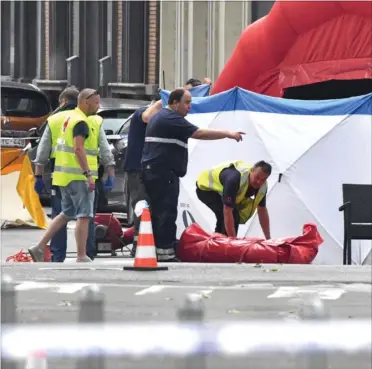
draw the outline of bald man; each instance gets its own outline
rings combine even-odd
[[[142,178],[146,192],[150,202],[153,229],[155,240],[158,261],[165,262],[177,262],[175,250],[178,242],[176,238],[177,228],[176,223],[179,192],[179,180],[186,175],[188,163],[188,142],[190,138],[203,140],[232,139],[238,142],[242,141],[244,133],[224,130],[218,130],[202,129],[192,124],[185,119],[191,107],[192,96],[188,90],[182,88],[174,90],[170,93],[167,106],[156,113],[150,120],[146,129],[144,149],[142,155]]]
[[[86,252],[86,246],[89,224],[94,212],[94,200],[95,180],[98,170],[97,156],[100,132],[100,128],[94,120],[89,118],[96,114],[100,106],[100,97],[97,91],[90,89],[83,89],[78,96],[78,106],[74,110],[55,114],[52,119],[58,122],[53,133],[58,137],[57,141],[55,166],[53,176],[53,184],[60,187],[62,198],[62,212],[53,219],[40,242],[28,250],[34,261],[41,261],[46,245],[58,230],[67,224],[69,220],[77,218],[75,235],[77,247],[77,262],[87,262],[91,261]],[[100,153],[101,157],[106,155],[107,162],[112,160],[111,150]],[[114,176],[113,167],[108,167],[110,176]]]

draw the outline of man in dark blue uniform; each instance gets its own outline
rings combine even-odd
[[[243,132],[238,132],[218,130],[200,129],[189,122],[184,118],[190,110],[192,97],[189,91],[181,88],[171,92],[168,101],[167,107],[162,109],[152,117],[146,131],[144,148],[142,157],[143,181],[150,203],[154,236],[157,252],[158,261],[177,261],[175,254],[175,249],[177,245],[176,233],[177,229],[176,223],[179,192],[179,178],[184,177],[187,171],[188,159],[188,138],[207,140],[212,140],[228,138],[233,139],[238,142],[242,140]]]
[[[142,107],[135,112],[132,116],[128,137],[128,143],[124,165],[124,169],[127,174],[128,182],[128,186],[130,197],[131,205],[135,210],[136,204],[140,201],[144,200],[149,201],[142,181],[141,166],[141,160],[145,139],[146,126],[151,117],[162,108],[162,104],[159,93],[154,97],[150,106],[148,107]],[[136,249],[140,222],[140,218],[134,213],[134,239],[132,253],[134,257]]]

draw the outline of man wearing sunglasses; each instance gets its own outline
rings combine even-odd
[[[55,164],[53,176],[53,185],[58,186],[62,196],[62,212],[54,218],[47,231],[39,244],[31,247],[29,251],[34,261],[43,261],[44,250],[48,241],[62,228],[66,226],[67,222],[72,219],[77,218],[77,224],[75,233],[78,253],[77,262],[91,261],[92,255],[87,255],[87,243],[89,224],[93,221],[94,209],[94,198],[95,182],[98,172],[98,162],[97,157],[99,148],[102,164],[108,168],[110,187],[113,187],[114,167],[115,162],[105,135],[96,114],[100,106],[100,97],[97,91],[90,89],[85,89],[78,95],[78,106],[73,110],[56,114],[53,119],[58,122],[51,130],[52,141],[57,143],[55,147]],[[52,260],[63,262],[66,255],[66,250],[59,250],[61,260]],[[39,154],[35,162],[41,163]],[[89,254],[93,254],[93,250],[88,250]],[[88,247],[93,248],[94,244]]]

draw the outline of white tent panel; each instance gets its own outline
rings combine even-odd
[[[258,135],[253,122],[249,118],[249,112],[220,112],[211,122],[208,128],[213,129],[226,129],[227,126],[230,129],[240,129],[246,133],[241,143],[236,143],[235,141],[227,139],[223,140],[208,141],[198,140],[188,140],[191,144],[197,142],[192,151],[189,151],[189,163],[187,175],[183,180],[184,185],[194,185],[198,176],[203,170],[208,169],[221,163],[226,161],[245,160],[253,163],[259,160],[271,160],[270,155],[261,139]],[[204,114],[194,114],[187,117],[190,121],[195,123],[204,120]]]
[[[342,183],[372,184],[371,173],[371,139],[372,135],[370,119],[368,116],[350,116],[319,141],[288,170],[287,175],[296,192],[309,209],[341,246],[343,242],[343,214],[337,210],[343,204],[342,193]],[[367,255],[369,250],[364,250],[361,255],[362,259]],[[359,255],[353,250],[353,258]]]
[[[269,190],[267,202],[271,220],[271,234],[273,238],[300,236],[304,223],[315,223],[324,242],[320,247],[315,263],[330,264],[342,264],[343,230],[343,215],[337,210],[342,203],[342,183],[372,183],[371,172],[372,167],[370,105],[372,94],[348,99],[320,101],[305,101],[278,99],[256,94],[237,88],[224,93],[204,98],[193,99],[192,110],[186,119],[202,128],[240,130],[246,133],[242,144],[227,139],[213,141],[189,140],[189,163],[187,175],[181,180],[181,188],[178,223],[178,233],[179,237],[192,217],[208,232],[213,232],[216,221],[214,214],[196,198],[195,190],[197,177],[202,171],[228,161],[243,160],[252,164],[260,160],[268,161],[274,166],[269,181]],[[263,236],[256,214],[251,221],[239,229],[239,236]],[[371,242],[359,241],[353,249],[353,260],[358,263],[362,263],[371,249]]]
[[[320,119],[316,119],[312,116],[277,114],[272,114],[257,112],[250,112],[259,136],[262,140],[276,166],[282,174],[307,151],[338,124],[342,121],[344,117],[334,116],[329,117],[325,120]]]
[[[283,176],[281,182],[276,184],[268,196],[267,201],[271,222],[271,238],[281,238],[296,237],[302,234],[303,225],[307,223],[311,223],[316,224],[318,231],[325,242],[319,247],[319,252],[314,263],[324,264],[325,263],[330,264],[331,263],[338,264],[342,263],[342,255],[340,246],[327,231],[326,229],[312,213],[290,185],[288,177]],[[242,226],[239,235],[251,237],[264,237],[259,222],[257,212],[248,226]]]
[[[244,160],[252,164],[259,160],[266,160],[273,164],[273,172],[269,179],[269,191],[267,202],[271,220],[272,237],[294,237],[301,234],[303,224],[314,222],[324,240],[315,262],[339,264],[342,260],[343,230],[343,216],[337,209],[342,203],[342,183],[371,183],[371,165],[367,166],[365,161],[357,158],[371,158],[371,127],[368,116],[332,116],[321,119],[308,116],[302,116],[237,111],[233,112],[221,112],[215,115],[197,114],[190,115],[192,121],[200,126],[199,122],[209,123],[209,128],[223,129],[227,123],[247,133],[243,143],[237,144],[231,140],[205,141],[189,140],[194,143],[190,158],[187,176],[181,180],[180,213],[178,219],[178,236],[186,228],[184,210],[188,210],[194,219],[208,232],[213,232],[216,220],[212,211],[198,200],[195,193],[195,183],[198,176],[202,171],[226,161]],[[239,236],[263,236],[256,214],[247,224],[239,226]],[[360,247],[353,247],[353,259],[360,264],[370,250],[370,242],[362,242]],[[278,184],[280,173],[284,174]]]
[[[218,112],[214,112],[212,113],[207,113],[203,114],[203,119],[200,119],[200,116],[194,115],[190,115],[186,118],[190,123],[194,124],[200,128],[202,128],[201,129],[210,127],[210,126],[215,119],[218,119],[218,117],[220,113]],[[191,154],[196,146],[198,146],[198,140],[189,140],[188,146],[189,154]]]
[[[178,211],[177,224],[177,236],[179,240],[184,230],[195,221],[204,229],[207,231],[212,231],[212,228],[214,220],[214,216],[213,212],[198,200],[195,190],[196,190],[196,185],[187,188],[187,189],[183,186],[181,181]]]

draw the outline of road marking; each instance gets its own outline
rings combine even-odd
[[[125,257],[123,258],[119,256],[117,257],[110,257],[104,258],[106,257],[100,257],[96,258],[93,262],[85,263],[92,266],[93,267],[97,265],[103,264],[106,265],[116,264],[116,265],[120,264],[125,265],[129,264],[133,264],[134,260],[133,258]],[[67,264],[77,264],[81,265],[81,263],[76,263],[76,258],[72,257],[66,258],[66,259],[64,263]]]
[[[138,284],[130,283],[132,284],[104,283],[97,283],[101,288],[129,288],[137,290],[137,294],[141,295],[148,293],[157,293],[164,289],[179,290],[188,290],[201,295],[208,296],[215,291],[245,291],[249,290],[254,291],[273,291],[267,298],[290,298],[308,294],[318,293],[322,299],[335,299],[341,297],[344,293],[348,292],[371,293],[371,286],[368,284],[355,284],[345,285],[341,284],[329,285],[309,285],[298,287],[290,287],[286,286],[278,287],[268,283],[264,284],[260,283],[254,283],[243,285],[212,286],[208,285],[158,284],[160,285],[146,284]],[[48,289],[52,292],[72,294],[77,292],[86,286],[89,286],[96,283],[59,282],[54,279],[47,280],[43,279],[38,281],[19,281],[15,287],[16,291],[28,291],[38,289]]]
[[[15,286],[15,290],[18,291],[25,291],[29,290],[38,289],[49,288],[50,284],[50,283],[37,282],[29,281],[25,281],[27,282],[22,282],[19,284]]]
[[[55,289],[55,292],[65,294],[72,294],[77,292],[90,285],[91,284],[85,283],[45,283],[41,282],[25,281],[27,282],[22,282],[16,285],[15,288],[16,291],[28,291],[38,289]]]
[[[350,292],[368,293],[372,293],[372,286],[371,284],[363,283],[354,283],[352,284],[342,284],[339,286]]]
[[[154,285],[147,288],[146,288],[135,293],[135,295],[140,296],[147,294],[152,293],[152,294],[157,293],[161,291],[166,288],[166,286],[158,285]]]
[[[129,288],[136,289],[143,288],[135,293],[137,295],[143,295],[149,293],[157,293],[165,289],[177,290],[184,290],[197,291],[196,293],[201,294],[205,296],[210,295],[213,291],[224,290],[242,291],[243,290],[272,290],[276,287],[270,284],[259,284],[237,285],[222,286],[190,285],[178,285],[170,284],[172,285],[161,284],[157,285],[147,284],[128,284],[108,283],[102,282],[104,283],[97,283],[99,287],[106,288]],[[28,291],[38,289],[48,289],[52,292],[61,293],[69,293],[71,294],[77,292],[86,286],[89,286],[96,283],[83,283],[72,282],[68,283],[64,282],[58,282],[54,279],[45,280],[44,278],[38,281],[18,281],[15,287],[16,291]]]
[[[58,291],[56,292],[61,293],[72,294],[77,292],[84,288],[89,286],[89,284],[72,284],[68,283],[70,284],[61,285],[58,287]]]
[[[93,270],[91,271],[98,270],[111,270],[109,271],[116,270],[123,270],[123,268],[106,267],[97,265],[96,267],[77,267],[79,266],[73,267],[46,267],[38,268],[38,270],[45,270],[64,271],[72,271],[70,270],[78,271]]]
[[[320,299],[327,300],[335,300],[340,298],[346,291],[345,289],[337,288],[324,288],[318,287],[314,288],[314,287],[309,286],[307,287],[279,287],[274,293],[269,295],[268,298],[289,298],[307,296],[313,294],[317,294]]]
[[[211,297],[211,293],[216,289],[212,287],[208,290],[203,290],[189,294],[192,296],[197,298],[198,299],[210,299]]]

